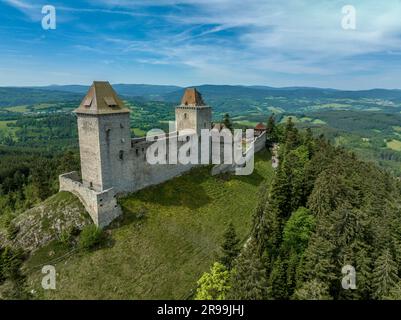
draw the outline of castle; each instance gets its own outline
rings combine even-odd
[[[188,163],[164,164],[150,164],[146,159],[146,152],[152,143],[144,138],[131,138],[130,111],[119,98],[109,83],[95,81],[78,108],[74,111],[77,117],[81,166],[81,178],[77,172],[72,172],[64,174],[59,177],[60,191],[67,191],[76,195],[80,200],[96,225],[104,228],[123,212],[117,202],[117,196],[124,193],[137,191],[151,185],[159,184],[182,174],[199,164]],[[177,148],[173,149],[168,148],[167,153],[178,152],[179,147],[188,141],[188,134],[183,134],[187,139],[177,139],[187,130],[191,130],[199,136],[202,129],[212,129],[212,108],[205,104],[200,93],[194,88],[186,89],[180,105],[175,108],[175,131],[169,132],[165,138],[169,147],[173,138],[178,140]],[[265,147],[266,133],[256,135],[252,146],[255,152]],[[221,163],[214,166],[211,174],[217,174],[221,172],[235,169],[235,165]],[[222,140],[219,152],[222,159],[224,156],[224,146],[226,142]],[[211,150],[208,150],[209,160],[211,156]]]

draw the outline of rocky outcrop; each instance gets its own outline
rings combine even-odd
[[[45,201],[39,205],[19,215],[11,222],[12,227],[15,231],[11,237],[6,231],[0,231],[0,242],[1,246],[10,246],[14,248],[21,248],[27,252],[33,251],[43,246],[52,241],[60,238],[63,233],[67,233],[82,229],[86,225],[91,223],[91,219],[78,199],[73,195],[67,192],[60,192]]]

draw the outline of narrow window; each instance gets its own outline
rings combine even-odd
[[[125,151],[121,150],[119,152],[119,159],[122,160],[123,160],[124,156],[124,152]]]
[[[136,156],[139,156],[139,149],[136,149],[135,152],[136,152]]]
[[[184,113],[184,119],[187,119],[188,117],[187,113]]]

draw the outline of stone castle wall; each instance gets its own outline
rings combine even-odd
[[[117,202],[117,194],[113,188],[104,191],[98,192],[83,185],[83,184],[80,180],[78,173],[74,171],[74,172],[67,173],[59,176],[60,191],[67,191],[74,194],[78,197],[95,224],[100,227],[104,227],[108,225],[117,217],[121,215],[122,211]]]
[[[199,164],[149,164],[146,158],[146,151],[153,142],[146,141],[145,138],[130,139],[130,149],[126,150],[122,160],[118,160],[123,173],[119,173],[120,181],[115,186],[104,191],[98,191],[82,183],[77,172],[73,172],[61,175],[59,178],[60,184],[60,191],[67,191],[76,195],[81,201],[90,215],[95,224],[101,227],[105,227],[123,212],[117,203],[117,195],[121,193],[134,192],[142,189],[146,187],[159,184],[181,175],[186,172],[199,165]],[[211,172],[212,175],[235,171],[236,166],[232,164],[226,164],[222,163],[214,166]],[[266,139],[266,133],[264,133],[253,141],[254,152],[258,152],[265,147]],[[224,160],[224,143],[222,140],[219,151],[221,163]],[[183,144],[187,141],[177,141],[177,151]],[[166,141],[167,159],[169,156],[168,149],[169,139],[167,136]],[[211,154],[212,150],[209,145],[209,159],[211,159]],[[248,148],[247,157],[251,156]],[[198,157],[198,163],[200,162],[200,151]]]
[[[252,142],[254,150],[251,153],[252,145],[247,149],[245,157],[248,162],[249,158],[254,155],[253,154],[258,152],[262,150],[262,149],[266,147],[266,132],[262,132],[264,133],[257,137],[256,136],[254,141]],[[228,164],[220,163],[222,164],[215,165],[212,169],[211,173],[212,175],[216,175],[227,172],[232,172],[236,170],[237,166],[234,162],[234,164]]]
[[[260,151],[266,147],[267,134],[266,131],[261,134],[261,135],[257,137],[253,143],[254,145],[254,152],[256,153]]]
[[[197,166],[197,164],[179,164],[181,163],[173,164],[149,164],[146,158],[146,151],[153,142],[146,141],[145,137],[144,138],[132,139],[132,147],[129,160],[133,165],[130,177],[132,184],[130,188],[130,192],[134,192],[149,186],[159,184],[182,174]],[[168,163],[169,151],[169,139],[166,138],[167,163]],[[177,141],[177,150],[186,142]]]

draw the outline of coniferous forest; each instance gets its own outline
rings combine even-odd
[[[246,242],[240,245],[234,229],[230,225],[224,236],[220,259],[198,280],[197,299],[386,299],[401,299],[401,238],[400,181],[372,164],[361,161],[350,151],[334,147],[322,137],[314,138],[309,130],[299,132],[289,117],[285,126],[278,127],[270,119],[268,130],[279,143],[279,166],[270,186],[261,186],[259,203],[254,214],[252,231]],[[355,287],[346,289],[342,286],[343,279],[350,273],[342,272],[344,267],[353,269]]]

